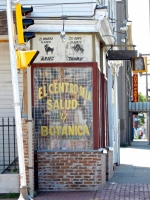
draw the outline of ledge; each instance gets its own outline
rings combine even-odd
[[[92,153],[90,152],[97,153],[107,153],[107,150],[102,148],[98,150],[75,150],[77,151],[73,150],[45,150],[47,149],[43,150],[37,150],[38,154],[40,152],[56,152],[59,153],[57,152],[63,153],[61,152],[66,153],[74,153],[79,152]]]

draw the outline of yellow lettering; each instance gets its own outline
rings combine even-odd
[[[76,109],[78,105],[78,101],[76,100],[72,100],[72,105],[71,109]]]
[[[50,126],[49,131],[50,136],[54,136],[55,134],[55,127],[54,126]]]
[[[58,100],[55,100],[53,107],[53,109],[59,109],[59,105]]]
[[[75,126],[75,133],[76,137],[78,133],[78,128],[79,127]]]
[[[68,126],[68,133],[70,137],[71,135],[74,136],[74,126]]]
[[[89,130],[87,125],[84,125],[83,132],[83,134],[87,134],[89,136],[90,135]]]
[[[64,83],[58,83],[58,89],[59,93],[64,93]]]
[[[63,114],[65,113],[61,113],[60,115],[60,119],[64,122],[66,119],[68,115],[68,113]]]
[[[54,83],[54,93],[57,94],[58,92],[58,83]]]
[[[68,89],[69,83],[65,83],[66,89],[65,91],[68,92]]]
[[[67,130],[66,126],[63,126],[62,131],[62,136],[65,135],[67,136],[68,134],[67,135]]]
[[[70,110],[71,104],[71,100],[65,100],[65,108],[66,110]]]
[[[61,127],[60,126],[56,126],[57,135],[59,136],[60,135],[60,131]]]
[[[39,88],[38,89],[38,99],[42,99],[43,95],[42,97],[42,87],[41,87]]]
[[[43,97],[46,97],[47,95],[46,90],[46,86],[43,86]]]
[[[41,126],[41,136],[45,137],[46,136],[48,135],[48,127],[46,126]]]
[[[80,96],[84,97],[84,93],[83,88],[82,86],[78,87],[80,88]]]
[[[62,106],[63,102],[64,101],[60,100],[60,108],[61,110],[64,109],[63,104]],[[66,101],[66,100],[65,99],[65,101]]]
[[[47,107],[48,105],[47,109],[50,110],[53,108],[52,103],[51,105],[52,100],[47,100]]]
[[[85,134],[89,136],[90,135],[89,130],[87,125],[83,126],[67,126],[69,127],[65,126],[61,127],[62,126],[49,126],[51,127],[45,126],[41,126],[41,136],[45,137],[49,135],[48,134],[51,136],[55,136],[57,133],[57,136],[61,136],[59,135],[66,136],[81,136],[85,135]]]
[[[48,88],[50,94],[54,94],[53,88],[53,84],[50,84]]]
[[[74,94],[77,94],[78,92],[78,85],[76,83],[74,86]]]
[[[88,90],[88,93],[87,100],[91,101],[91,94]]]
[[[84,86],[83,88],[83,98],[85,95],[85,90],[86,90]]]
[[[87,99],[88,93],[87,89],[86,91],[85,89],[85,99]]]
[[[82,126],[78,126],[78,135],[81,136],[83,135],[82,130]]]

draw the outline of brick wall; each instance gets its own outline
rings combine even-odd
[[[1,12],[0,13],[0,35],[7,35],[8,34],[7,25],[7,20],[6,13],[7,12],[3,11]]]
[[[27,185],[29,184],[29,172],[28,168],[29,162],[28,147],[28,127],[27,123],[25,119],[22,119],[22,125],[23,139],[24,152],[25,166],[26,173]]]
[[[101,154],[101,153],[97,151],[92,151],[94,152],[38,152],[38,166],[39,190],[42,191],[59,191],[57,190],[66,191],[71,191],[75,190],[79,191],[92,190],[96,190],[101,189],[104,185],[106,181],[106,154]]]
[[[7,16],[5,11],[1,11],[3,12],[0,12],[0,35],[8,35],[7,20]],[[15,12],[13,12],[13,16],[14,22],[15,24]]]
[[[29,168],[29,154],[28,147],[29,149],[28,134],[28,124],[27,119],[22,119],[22,125],[23,139],[24,153],[25,165],[26,175],[27,187],[29,184],[29,171],[28,166]],[[33,146],[34,147],[33,143],[32,144],[33,153],[34,155],[34,150]],[[33,167],[34,165],[34,160],[33,161]],[[34,133],[33,130],[32,132]],[[33,169],[34,171],[34,166]],[[34,176],[33,179],[34,181]],[[32,157],[34,158],[34,156]]]
[[[3,12],[0,12],[0,35],[8,35],[7,19],[7,16],[5,11],[1,11]],[[13,21],[15,25],[16,22],[16,15],[14,10],[13,15]],[[28,18],[30,17],[30,13],[25,17]]]

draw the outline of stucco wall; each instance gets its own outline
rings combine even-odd
[[[0,193],[11,193],[9,192],[14,193],[19,193],[19,174],[0,174]]]

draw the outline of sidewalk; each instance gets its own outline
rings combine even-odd
[[[121,158],[120,161],[121,165],[116,167],[116,170],[114,171],[114,175],[110,181],[108,181],[102,191],[72,192],[52,192],[40,193],[33,199],[38,200],[150,200],[150,146],[147,141],[138,140],[133,142],[131,147],[121,148],[120,151]],[[14,200],[16,199],[11,199]]]

